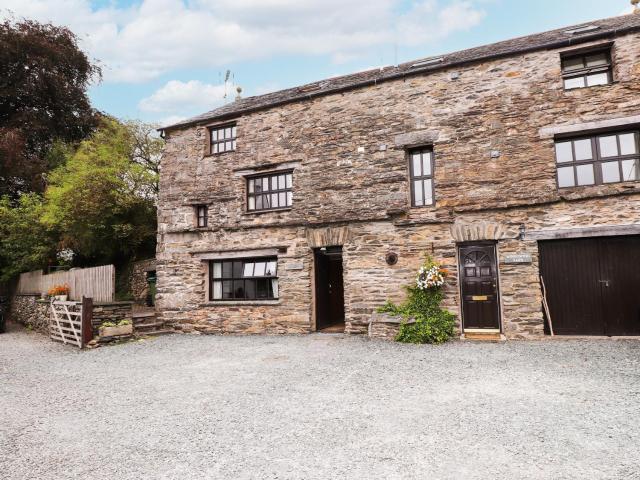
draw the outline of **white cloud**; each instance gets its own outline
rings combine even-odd
[[[180,69],[221,67],[230,63],[289,54],[328,55],[338,64],[375,47],[391,45],[397,41],[400,45],[422,45],[460,30],[471,28],[482,20],[483,14],[474,0],[415,0],[408,13],[402,11],[403,0],[176,0],[143,0],[130,7],[109,6],[92,8],[89,0],[0,0],[0,9],[13,11],[17,17],[25,17],[67,25],[81,37],[83,47],[103,64],[105,82],[144,82]]]
[[[186,82],[174,80],[168,82],[162,87],[149,96],[141,100],[138,105],[141,111],[156,113],[183,111],[188,111],[195,108],[201,110],[209,106],[213,107],[223,102],[225,97],[232,99],[235,97],[235,87],[229,83],[220,85],[207,84],[200,81],[194,80]]]

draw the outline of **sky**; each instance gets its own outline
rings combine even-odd
[[[242,96],[253,96],[330,77],[403,62],[625,13],[633,10],[628,0],[214,0],[0,0],[0,18],[26,18],[67,26],[79,36],[81,48],[102,67],[103,79],[91,85],[89,94],[96,109],[123,119],[136,119],[166,125],[212,109],[234,100],[237,86],[242,87]]]

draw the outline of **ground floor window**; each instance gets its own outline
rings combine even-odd
[[[263,257],[258,258],[219,260],[210,261],[210,297],[211,301],[228,300],[262,300],[277,299],[279,294],[277,272],[277,257]]]

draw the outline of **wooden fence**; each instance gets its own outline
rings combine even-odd
[[[70,288],[69,299],[80,301],[84,297],[92,298],[96,302],[113,302],[115,293],[115,269],[113,265],[106,265],[97,267],[56,272],[45,276],[41,270],[37,271],[21,273],[17,290],[17,294],[45,294],[53,286],[67,284]]]

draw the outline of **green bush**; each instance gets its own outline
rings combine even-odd
[[[119,321],[117,325],[120,326],[130,325],[131,323],[131,321],[127,319],[122,319],[124,320]]]
[[[115,323],[110,321],[106,321],[101,324],[100,327],[115,327],[116,325]]]
[[[443,298],[443,294],[440,288],[432,288],[424,290],[410,285],[407,289],[407,300],[400,306],[388,302],[377,311],[403,317],[404,321],[401,323],[399,332],[396,337],[396,341],[404,343],[431,344],[442,344],[454,337],[455,322],[456,316],[440,307]],[[416,323],[408,323],[409,319],[414,319]]]

